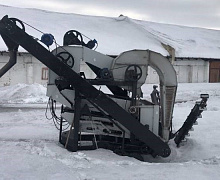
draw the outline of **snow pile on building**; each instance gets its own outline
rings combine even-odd
[[[140,21],[134,20],[132,21],[136,23],[147,32],[151,34],[157,39],[161,42],[170,46],[175,49],[175,56],[178,57],[202,58],[213,58],[220,59],[220,31],[218,30],[213,30],[201,28],[181,26],[176,25],[162,24],[144,21]]]
[[[198,28],[164,24],[135,20],[125,16],[116,17],[116,18],[103,17],[89,16],[73,14],[58,13],[34,9],[26,9],[4,6],[0,5],[0,18],[6,15],[17,18],[45,33],[49,33],[53,34],[58,44],[62,45],[64,34],[68,31],[74,29],[93,39],[97,40],[99,45],[97,51],[105,54],[116,55],[120,54],[121,52],[133,49],[149,49],[158,52],[165,56],[169,55],[168,51],[165,50],[161,43],[168,45],[174,48],[176,57],[207,58],[220,58],[220,31]],[[26,30],[29,34],[39,39],[42,34],[25,24]],[[0,51],[8,50],[2,40],[0,40]],[[24,51],[22,48],[20,51]]]

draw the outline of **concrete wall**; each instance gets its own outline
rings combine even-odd
[[[179,60],[177,59],[173,64],[177,74],[177,79],[179,83],[198,83],[209,82],[209,62],[201,59],[195,60],[191,59],[187,60]]]
[[[45,85],[47,84],[47,79],[42,79],[47,73],[47,68],[39,61],[34,58],[34,57],[27,53],[18,54],[17,64],[8,72],[0,79],[0,86],[13,85],[19,83],[24,83],[28,84],[37,83]],[[177,73],[177,78],[179,83],[193,83],[208,82],[209,78],[209,61],[204,61],[200,59],[196,60],[191,59],[187,60],[178,60],[173,63],[175,69]],[[149,67],[148,72],[148,77],[145,83],[150,83],[159,84],[159,78],[155,70]],[[85,72],[87,78],[94,78],[95,74],[90,70],[86,64],[82,63],[81,67],[81,71]],[[9,58],[7,53],[5,52],[0,54],[0,68],[6,63],[7,63]],[[44,75],[41,74],[44,72]]]
[[[156,71],[157,70],[152,69],[154,68],[148,67],[148,75],[146,81],[147,84],[159,84],[159,77]]]
[[[201,59],[195,60],[191,59],[179,60],[177,59],[173,64],[175,71],[176,69],[177,79],[178,83],[198,83],[209,82],[209,62]],[[158,84],[159,82],[159,78],[155,70],[151,68],[149,68],[148,71],[148,77],[146,81],[146,83],[153,83]]]
[[[47,84],[47,80],[42,80],[42,68],[45,68],[45,66],[39,61],[29,54],[25,53],[26,54],[21,53],[23,54],[18,54],[17,58],[17,62],[4,76],[0,78],[0,86],[15,85],[13,84],[22,83],[30,84],[37,83],[45,85]],[[9,58],[8,53],[1,53],[0,56],[0,68],[2,67],[8,62]]]

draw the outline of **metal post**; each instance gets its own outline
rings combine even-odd
[[[75,97],[74,112],[74,131],[73,146],[73,150],[74,152],[78,150],[78,142],[79,130],[79,126],[81,111],[81,98],[78,90],[75,90]]]
[[[63,120],[62,116],[61,116],[60,125],[59,138],[59,142],[61,143],[62,129]],[[61,107],[61,114],[63,113],[63,104]]]
[[[79,91],[77,90],[75,90],[75,96],[74,113],[74,118],[69,131],[66,142],[65,146],[66,150],[68,147],[67,147],[69,142],[69,138],[71,134],[72,130],[73,126],[74,127],[73,140],[73,149],[70,149],[74,152],[76,152],[78,149],[78,140],[79,124],[81,112],[81,99],[79,93]]]
[[[134,113],[133,111],[131,115],[136,119],[138,119],[137,114],[136,110],[137,112],[136,106],[137,104],[136,103],[137,89],[137,81],[133,81],[132,84],[132,96],[131,103],[131,107],[134,108]],[[132,132],[130,136],[131,142],[134,142],[135,140],[135,136]],[[132,110],[130,108],[130,114]]]
[[[137,90],[137,81],[133,81],[135,82],[132,82],[132,93],[131,106],[136,106],[136,102]]]

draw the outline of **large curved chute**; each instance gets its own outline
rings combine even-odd
[[[170,127],[172,123],[172,118],[173,110],[175,99],[177,87],[177,78],[175,70],[169,60],[160,54],[152,51],[149,51],[149,62],[148,60],[149,66],[150,66],[154,69],[155,69],[159,76],[160,82],[160,90],[161,98],[160,102],[161,106],[161,114],[162,132],[162,136],[165,141],[169,141]]]

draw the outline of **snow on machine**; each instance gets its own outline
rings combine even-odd
[[[9,61],[0,71],[0,77],[4,75],[16,62],[16,58],[19,44],[21,46],[49,68],[49,78],[47,88],[47,96],[50,98],[51,110],[54,120],[59,124],[60,141],[69,151],[87,150],[99,148],[105,148],[111,150],[118,154],[132,156],[142,160],[142,155],[149,154],[154,156],[168,157],[171,152],[168,142],[172,137],[178,146],[185,137],[203,111],[206,107],[206,103],[208,98],[207,94],[201,94],[202,101],[197,102],[181,128],[175,133],[172,132],[172,118],[177,88],[177,77],[174,69],[168,58],[163,56],[159,53],[148,50],[132,50],[124,52],[115,57],[102,54],[94,50],[97,45],[97,40],[91,40],[85,43],[82,34],[75,30],[70,30],[64,35],[63,46],[58,46],[53,51],[49,51],[47,47],[54,43],[54,37],[50,34],[43,34],[40,40],[31,36],[25,32],[24,24],[21,20],[4,16],[0,21],[0,33],[4,41],[8,48],[10,57]],[[151,94],[152,102],[142,98],[141,86],[145,83],[148,73],[149,66],[156,70],[158,74],[160,82],[160,97],[157,92]],[[96,79],[89,79],[85,73],[81,71],[81,63],[86,64],[96,75]],[[59,118],[55,112],[55,102],[62,104],[61,109],[61,115]],[[104,86],[108,88],[111,93],[106,93],[101,91],[97,86]],[[69,125],[69,130],[63,127],[67,124]]]

